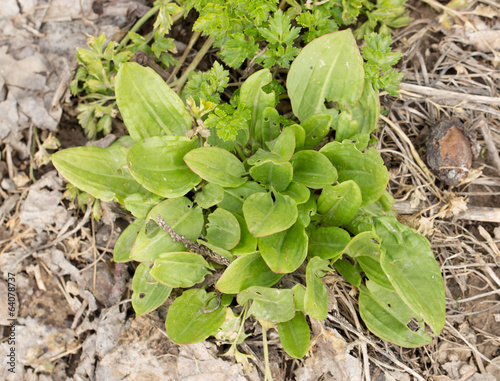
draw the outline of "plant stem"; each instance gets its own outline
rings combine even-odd
[[[179,61],[179,63],[174,69],[170,75],[167,81],[168,84],[173,79],[180,69],[182,65],[185,61],[190,51],[202,33],[198,31],[194,33],[193,34],[182,56]]]
[[[159,11],[160,7],[160,5],[156,5],[148,11],[145,15],[141,17],[131,29],[129,32],[135,32],[150,18]],[[130,39],[129,34],[130,33],[127,33],[120,43],[118,47],[117,46],[117,51],[119,51],[123,49]]]
[[[215,41],[215,38],[211,36],[206,40],[204,44],[191,63],[177,82],[176,88],[176,92],[179,94],[188,78],[190,72],[194,70],[198,65],[201,61],[205,55],[212,46]]]
[[[270,369],[269,360],[269,355],[267,339],[267,329],[263,326],[261,325],[262,328],[263,342],[264,357],[265,363],[265,381],[272,381],[272,374]]]

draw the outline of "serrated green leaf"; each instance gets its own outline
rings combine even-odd
[[[287,78],[287,87],[294,114],[302,121],[315,114],[329,111],[325,105],[325,101],[337,102],[341,107],[353,104],[360,98],[363,90],[364,78],[363,61],[355,40],[350,29],[348,29],[319,37],[304,47],[291,66]]]
[[[123,262],[127,262],[131,260],[130,255],[131,250],[138,234],[138,233],[144,225],[145,222],[144,219],[137,219],[132,223],[123,231],[118,239],[115,244],[113,251],[113,261],[117,263]]]
[[[252,303],[249,312],[259,319],[275,323],[284,322],[293,318],[295,313],[295,308],[292,290],[286,289],[280,289],[258,286],[252,286],[239,293],[237,296],[237,300],[240,305],[243,305],[252,299]]]
[[[380,155],[375,149],[371,148],[364,153],[360,152],[353,143],[346,143],[332,142],[325,145],[320,151],[332,162],[333,166],[337,169],[339,182],[343,182],[349,180],[353,180],[357,184],[361,191],[362,197],[362,202],[361,206],[365,206],[374,202],[382,196],[389,180],[389,174]]]
[[[380,217],[375,219],[375,230],[381,239],[383,249],[380,261],[382,268],[387,275],[392,285],[399,295],[410,308],[429,325],[435,334],[439,335],[445,323],[445,289],[439,266],[433,254],[428,240],[420,234],[414,232],[407,226],[400,223],[393,217]]]
[[[361,191],[356,183],[350,179],[337,185],[324,187],[318,200],[318,213],[324,215],[321,219],[321,224],[328,226],[341,226],[349,223],[356,214],[361,205],[362,199]]]
[[[294,224],[297,219],[298,213],[296,202],[288,196],[284,196],[278,193],[274,194],[274,200],[270,193],[255,193],[247,198],[243,204],[243,213],[250,233],[255,237],[264,237],[287,229]]]
[[[150,271],[150,275],[159,282],[169,287],[176,288],[180,287],[187,288],[203,281],[206,275],[210,273],[208,263],[201,255],[189,252],[171,252],[162,254],[154,261],[154,265]]]
[[[208,216],[208,223],[206,227],[207,232],[206,237],[208,242],[219,247],[229,250],[235,247],[241,239],[241,230],[237,219],[232,213],[222,208],[218,208]]]
[[[321,320],[325,319],[328,313],[328,293],[326,288],[320,278],[324,276],[325,272],[332,271],[329,267],[329,262],[318,257],[313,257],[309,262],[306,269],[306,290],[304,298],[304,310],[306,314],[316,319]]]
[[[294,358],[302,358],[308,352],[310,341],[310,328],[303,313],[298,310],[295,314],[294,318],[286,322],[278,323],[277,327],[281,343],[287,354]]]
[[[184,156],[184,160],[190,169],[206,181],[211,182],[223,187],[235,188],[244,184],[248,179],[241,177],[246,175],[245,168],[239,159],[229,152],[224,149],[217,147],[201,147],[191,151]]]
[[[136,314],[136,318],[154,310],[164,303],[169,296],[172,290],[173,289],[158,282],[149,274],[150,268],[149,269],[150,263],[142,263],[136,268],[132,282],[132,305]]]
[[[421,328],[416,331],[409,329],[408,325],[412,319],[416,319],[418,315],[408,307],[398,295],[397,293],[380,287],[374,282],[368,281],[366,286],[360,286],[359,306],[360,310],[360,314],[367,327],[375,334],[383,339],[404,347],[417,347],[431,343],[432,339],[426,331]],[[420,319],[420,327],[424,324]]]
[[[277,273],[290,273],[296,270],[301,266],[307,255],[308,245],[308,238],[302,223],[297,222],[291,227],[284,231],[263,237],[258,239],[258,245],[262,256],[271,270]]]
[[[272,272],[269,268],[259,252],[255,252],[253,253],[245,254],[240,256],[229,265],[217,282],[215,286],[220,292],[227,294],[236,294],[252,286],[257,286],[270,287],[279,281],[283,275]]]
[[[223,324],[226,312],[226,307],[219,306],[214,312],[205,312],[217,306],[217,302],[215,293],[208,293],[202,289],[190,289],[183,292],[181,296],[175,299],[168,312],[165,324],[168,337],[174,342],[178,344],[188,344],[202,341],[216,333],[217,329]]]
[[[180,98],[176,94],[154,70],[150,68],[143,67],[136,63],[129,62],[123,64],[119,70],[115,82],[115,90],[118,107],[123,118],[130,135],[137,141],[154,136],[167,135],[184,135],[191,126],[191,118]]]
[[[127,196],[144,190],[140,184],[130,175],[126,162],[127,149],[119,145],[113,145],[106,148],[91,146],[70,148],[54,153],[51,157],[52,162],[58,171],[65,179],[78,188],[103,201],[110,201],[115,200],[122,204]]]
[[[310,235],[309,247],[308,252],[309,256],[313,257],[317,256],[323,259],[330,259],[334,261],[341,256],[345,248],[348,244],[351,238],[348,232],[338,227],[317,227]]]
[[[137,181],[147,189],[154,193],[163,197],[172,198],[183,196],[201,181],[201,178],[186,165],[183,159],[185,155],[196,147],[197,143],[196,139],[190,140],[184,137],[176,136],[163,136],[161,137],[154,137],[137,143],[129,150],[127,158],[129,170]]]
[[[294,154],[290,161],[293,167],[293,180],[298,183],[313,189],[320,189],[333,183],[337,178],[337,171],[328,159],[327,157],[316,151],[310,150],[303,150]]]

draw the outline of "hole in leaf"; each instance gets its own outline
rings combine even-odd
[[[142,299],[147,295],[143,292],[142,291],[139,295],[139,298]]]
[[[246,199],[245,198],[244,195],[241,195],[240,198],[242,200]]]
[[[308,69],[312,70],[313,68],[313,66],[309,66],[311,67]]]
[[[314,140],[317,139],[317,136],[312,136],[313,141]]]
[[[325,104],[326,109],[339,109],[339,104],[337,102],[331,101],[325,101],[325,102],[324,106]]]
[[[191,207],[191,205],[187,205],[187,208],[190,209]]]

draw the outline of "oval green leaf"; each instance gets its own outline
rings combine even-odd
[[[115,82],[115,89],[117,104],[130,135],[134,140],[139,141],[151,137],[163,135],[176,135],[183,136],[191,126],[191,117],[181,100],[177,95],[153,69],[140,66],[136,63],[129,62],[122,65],[119,70]]]
[[[247,198],[243,204],[243,213],[249,230],[254,237],[264,237],[287,229],[294,224],[297,219],[298,213],[296,202],[288,196],[284,196],[278,193],[274,194],[275,198],[274,202],[270,193],[255,193]]]
[[[150,271],[150,275],[159,282],[169,287],[175,288],[179,287],[186,288],[191,286],[204,280],[205,275],[210,274],[209,265],[201,255],[188,252],[170,252],[161,254],[155,261],[153,266]]]
[[[309,256],[313,257],[317,256],[323,259],[330,259],[335,260],[341,256],[346,246],[350,242],[351,238],[348,232],[338,227],[317,227],[310,235],[309,248],[308,252]]]
[[[341,226],[349,223],[356,214],[361,205],[362,199],[361,191],[356,183],[352,179],[333,186],[324,187],[318,201],[318,213],[322,214],[321,223],[326,226]]]
[[[154,279],[149,273],[150,269],[149,267],[150,263],[142,263],[136,268],[132,282],[132,305],[136,314],[136,318],[154,310],[164,303],[169,296],[172,290],[172,288],[165,286]]]
[[[316,148],[327,135],[334,120],[334,116],[329,113],[321,113],[312,115],[300,124],[305,132],[304,144],[302,149],[312,149]]]
[[[328,313],[328,291],[320,278],[324,276],[326,272],[332,271],[329,267],[329,262],[318,257],[313,257],[309,262],[306,269],[306,290],[304,298],[304,312],[310,316],[318,320],[324,320]]]
[[[209,243],[228,250],[234,248],[240,240],[241,234],[240,226],[235,216],[227,210],[218,207],[215,211],[208,216],[207,232],[206,237]]]
[[[308,352],[310,341],[310,329],[304,314],[298,310],[295,314],[294,318],[286,322],[278,323],[277,328],[282,346],[286,353],[292,357],[298,359],[303,357]]]
[[[292,181],[293,171],[292,166],[289,162],[281,164],[275,164],[270,161],[262,164],[251,167],[249,172],[251,177],[258,182],[273,189],[278,192],[284,191]]]
[[[293,318],[295,313],[295,305],[292,291],[289,289],[280,289],[258,286],[254,286],[246,289],[237,295],[237,300],[240,305],[243,305],[252,299],[252,303],[249,312],[259,319],[275,323],[284,322]]]
[[[217,329],[222,325],[225,319],[226,311],[226,307],[220,306],[213,312],[206,312],[218,306],[215,293],[208,293],[202,289],[190,289],[184,291],[182,295],[176,299],[170,307],[167,316],[165,324],[168,337],[174,342],[178,344],[190,344],[200,342],[212,335],[216,333]]]
[[[222,187],[213,183],[206,183],[200,192],[196,193],[195,201],[198,205],[204,209],[207,209],[219,203],[223,200],[224,196],[224,191]]]
[[[144,219],[137,219],[132,223],[123,231],[118,239],[115,244],[113,251],[113,258],[114,262],[118,263],[123,262],[127,262],[131,260],[130,255],[131,250],[139,232],[143,227],[145,223]]]
[[[293,167],[293,180],[298,183],[313,189],[320,189],[333,183],[337,178],[337,172],[335,168],[326,156],[316,151],[310,150],[304,150],[298,152],[291,158],[290,162]]]
[[[194,172],[206,181],[214,183],[223,187],[235,188],[244,184],[248,179],[242,178],[246,173],[244,166],[239,159],[229,152],[224,149],[217,147],[201,147],[191,151],[184,156],[184,160],[188,166]]]
[[[222,201],[217,205],[227,210],[236,215],[237,214],[243,215],[242,207],[246,199],[251,195],[257,193],[265,193],[266,191],[261,185],[253,181],[249,181],[241,186],[234,188],[224,188],[224,197]]]

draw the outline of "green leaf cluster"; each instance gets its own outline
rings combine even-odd
[[[386,340],[408,347],[429,344],[432,339],[425,325],[436,335],[443,329],[445,314],[444,283],[427,239],[398,222],[391,208],[393,200],[385,190],[390,177],[380,155],[374,148],[368,148],[369,134],[375,127],[380,109],[377,93],[366,79],[363,62],[355,40],[349,29],[317,38],[305,47],[290,66],[286,85],[295,118],[284,127],[274,91],[266,92],[273,79],[270,69],[262,69],[249,76],[230,105],[219,104],[212,112],[193,120],[180,97],[152,70],[133,63],[122,63],[115,80],[117,103],[130,135],[120,139],[108,148],[88,147],[69,148],[51,156],[55,167],[70,183],[99,200],[117,202],[137,218],[119,237],[114,253],[116,262],[137,261],[141,263],[134,274],[132,302],[138,315],[150,312],[163,303],[175,288],[184,289],[169,308],[165,324],[168,336],[176,343],[194,343],[212,336],[231,338],[232,352],[243,336],[245,320],[252,315],[265,327],[276,325],[283,347],[291,357],[302,357],[307,351],[311,340],[307,318],[324,319],[328,313],[329,290],[324,279],[337,271],[359,290],[360,313],[369,330]],[[283,24],[282,32],[268,38],[279,39],[292,30]],[[195,133],[203,124],[209,128],[210,135]],[[235,318],[236,309],[242,312]]]

